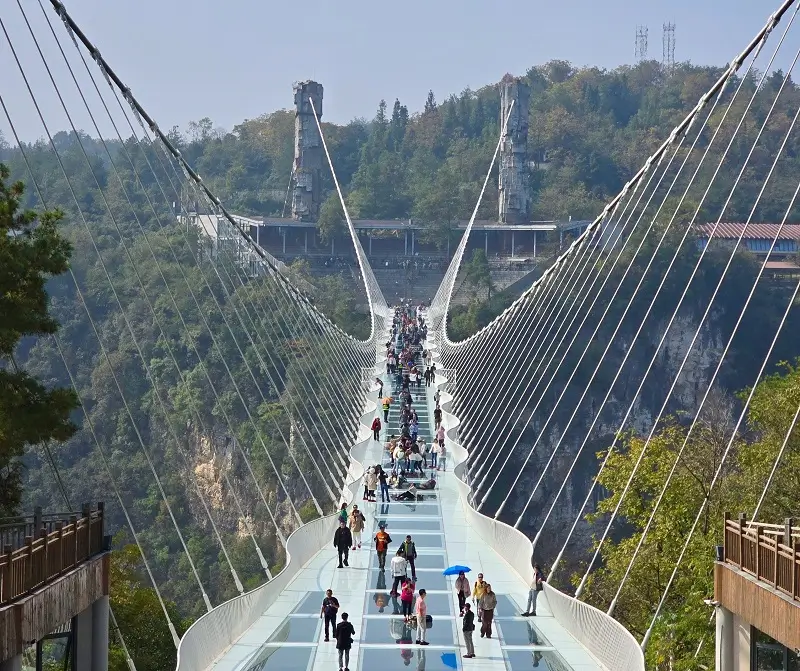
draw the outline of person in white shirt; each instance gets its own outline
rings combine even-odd
[[[390,594],[395,597],[399,594],[398,589],[401,583],[406,579],[408,563],[404,556],[402,548],[400,548],[392,559],[390,565],[393,578],[393,584]]]
[[[430,453],[431,455],[430,468],[437,469],[437,464],[439,453],[440,455],[441,448],[438,442],[435,440],[431,447]]]

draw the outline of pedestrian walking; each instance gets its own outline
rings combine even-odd
[[[380,440],[380,433],[382,426],[382,424],[380,419],[377,415],[373,420],[371,427],[373,434],[373,439],[377,441]]]
[[[435,406],[434,414],[435,428],[438,429],[441,423],[442,417],[442,411],[439,405]]]
[[[358,508],[358,506],[354,506],[349,518],[349,523],[348,525],[351,532],[352,540],[352,550],[360,549],[362,544],[362,532],[364,528],[366,520],[362,512]]]
[[[340,605],[337,598],[333,596],[333,591],[329,588],[326,592],[326,596],[323,600],[320,615],[320,619],[324,618],[325,642],[329,642],[329,629],[333,632],[335,637],[337,615]]]
[[[406,581],[408,563],[403,554],[402,548],[401,547],[391,561],[390,568],[392,573],[393,583],[390,595],[394,596],[398,596],[398,588],[402,582]]]
[[[376,382],[378,385],[378,398],[380,399],[383,395],[383,382],[380,378],[376,378]]]
[[[485,589],[484,593],[480,601],[482,613],[482,618],[481,637],[492,638],[492,623],[495,609],[497,604],[497,599],[495,594],[492,590],[491,585],[487,583]]]
[[[479,623],[482,619],[482,613],[480,605],[480,601],[485,591],[487,583],[484,582],[482,573],[479,573],[476,581],[473,587],[473,593],[472,591],[473,600],[477,607],[477,617]]]
[[[403,554],[410,566],[412,574],[412,579],[415,583],[417,579],[415,566],[415,562],[417,555],[415,544],[412,539],[411,535],[407,535],[405,540],[401,546]]]
[[[475,615],[471,608],[469,603],[466,603],[464,607],[462,624],[462,628],[467,652],[464,656],[464,658],[474,658],[475,656],[473,637],[473,633],[475,629],[474,619]]]
[[[391,402],[389,397],[385,397],[382,403],[382,407],[384,415],[384,421],[388,423],[388,418]]]
[[[340,671],[349,671],[349,659],[355,633],[353,625],[349,621],[349,616],[346,612],[341,615],[341,621],[337,626],[335,631],[336,645],[338,652],[338,662]]]
[[[333,543],[338,552],[338,568],[343,568],[343,566],[349,566],[348,561],[349,550],[352,543],[352,536],[350,530],[348,529],[344,520],[340,520],[338,529],[336,530]]]
[[[390,501],[388,483],[388,475],[382,467],[378,477],[381,494],[382,503],[387,503]]]
[[[374,537],[375,546],[378,557],[379,569],[385,570],[385,562],[388,546],[392,541],[390,535],[385,530],[385,524],[381,523],[379,526],[379,530]]]
[[[411,582],[407,581],[402,584],[401,595],[402,613],[406,622],[410,619],[412,611],[414,588]]]
[[[415,612],[417,619],[417,628],[418,634],[416,643],[420,645],[429,645],[426,639],[427,625],[427,605],[425,600],[426,596],[426,589],[420,589],[415,606]]]
[[[543,584],[546,580],[546,578],[538,563],[534,567],[534,577],[530,589],[526,611],[521,614],[524,616],[536,616],[536,606],[539,593],[543,590]]]
[[[375,467],[371,466],[368,470],[365,479],[367,494],[367,500],[374,502],[376,499],[375,495],[377,487],[378,480]]]
[[[463,571],[458,574],[455,584],[459,606],[459,612],[460,616],[463,616],[467,599],[470,594],[470,585]]]

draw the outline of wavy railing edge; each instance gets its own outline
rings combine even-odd
[[[614,671],[645,671],[644,654],[634,636],[619,622],[602,611],[594,607],[545,584],[544,594],[551,612],[557,622],[592,654],[601,666]],[[460,419],[449,411],[454,397],[442,388],[449,380],[437,372],[435,384],[441,395],[440,404],[446,429],[445,434],[446,458],[453,466],[461,496],[462,505],[472,528],[476,529],[490,547],[529,585],[533,579],[533,550],[531,540],[517,529],[480,513],[471,504],[471,487],[465,476],[467,451],[458,441],[457,435],[460,424]],[[434,343],[430,347],[435,362],[440,365],[438,347]]]
[[[288,537],[286,547],[287,561],[282,570],[269,581],[250,591],[220,604],[194,622],[181,638],[177,653],[176,671],[202,671],[208,668],[255,623],[264,612],[278,597],[298,573],[316,554],[330,543],[335,526],[338,512],[314,520],[295,529]],[[370,427],[377,405],[371,392],[365,400],[364,411],[359,419],[359,439],[350,451],[351,460],[341,499],[349,505],[356,497],[365,469],[363,463],[372,435]],[[376,365],[376,376],[383,365],[379,361]]]

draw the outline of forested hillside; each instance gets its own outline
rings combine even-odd
[[[49,385],[77,386],[86,415],[73,413],[80,431],[52,451],[73,501],[104,500],[109,504],[120,558],[115,566],[115,606],[140,671],[168,669],[175,655],[159,604],[142,567],[95,441],[106,449],[166,602],[166,607],[179,631],[205,610],[202,596],[174,527],[180,527],[213,604],[237,594],[229,568],[196,495],[185,484],[196,476],[218,516],[231,561],[248,590],[265,578],[252,540],[256,538],[269,567],[276,571],[285,559],[263,503],[276,514],[279,528],[288,533],[293,523],[291,505],[280,491],[283,484],[305,520],[317,514],[287,452],[280,453],[276,429],[292,433],[286,403],[307,401],[310,390],[298,381],[328,373],[301,356],[279,374],[289,381],[285,387],[266,382],[264,366],[255,377],[244,363],[227,374],[224,357],[255,328],[273,329],[269,316],[276,297],[261,285],[241,283],[229,266],[221,276],[203,264],[197,232],[162,226],[176,219],[159,188],[167,181],[152,146],[110,140],[106,146],[89,136],[80,137],[92,161],[89,170],[75,136],[62,132],[55,138],[71,184],[45,142],[24,147],[48,208],[63,208],[59,228],[73,247],[71,269],[82,293],[67,274],[48,283],[53,315],[62,325],[60,339],[72,379],[52,338],[25,338],[17,350],[17,363]],[[591,218],[616,193],[719,75],[719,69],[681,64],[668,76],[653,62],[606,71],[555,61],[526,72],[531,88],[529,156],[537,164],[530,174],[534,219]],[[438,101],[432,91],[419,114],[408,113],[422,101],[381,102],[374,120],[357,119],[344,126],[322,123],[337,173],[354,217],[389,219],[411,217],[426,224],[429,240],[442,241],[449,224],[471,214],[498,138],[500,100],[496,84]],[[281,214],[292,164],[294,112],[277,111],[243,122],[228,133],[206,118],[169,136],[231,211],[249,215]],[[317,282],[316,304],[341,327],[362,338],[368,330],[347,282],[336,277]],[[45,454],[32,442],[25,460],[23,506],[63,507]],[[775,150],[800,101],[800,91],[792,83],[780,97],[767,138]],[[20,152],[0,139],[0,160],[10,167],[12,177],[30,184],[21,201],[43,211]],[[786,149],[787,163],[770,188],[793,191],[800,149],[793,135]],[[326,196],[320,226],[328,231],[342,224],[331,177],[325,170]],[[723,172],[702,211],[707,220],[718,217],[733,175]],[[495,310],[474,304],[455,323],[464,336],[488,321]],[[756,154],[740,191],[751,196],[775,151]],[[775,220],[785,199],[767,194],[755,219]],[[236,447],[245,444],[266,501],[248,479]],[[743,127],[732,149],[742,159],[759,128]],[[167,496],[160,493],[139,439],[152,448]],[[253,533],[246,533],[226,478],[234,481]],[[497,210],[496,188],[489,188],[479,216],[493,219]],[[604,484],[612,492],[628,466],[619,461]],[[734,199],[723,215],[729,220],[745,217],[744,206]],[[591,587],[599,604],[607,597],[603,573]],[[764,313],[772,320],[778,309],[764,289]],[[166,278],[181,290],[169,296],[162,290]],[[783,78],[776,74],[764,84],[776,90]],[[709,124],[709,133],[720,124],[720,110]],[[164,420],[159,404],[167,405],[171,419]],[[116,160],[129,152],[135,165]],[[275,468],[268,463],[267,449],[277,458]],[[753,91],[755,80],[747,80],[742,90]],[[780,382],[772,379],[769,391],[781,390]],[[752,262],[741,271],[752,278]],[[214,343],[207,332],[223,334]],[[796,387],[797,371],[787,377]],[[764,119],[766,107],[753,113]]]

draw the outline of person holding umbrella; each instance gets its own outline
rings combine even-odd
[[[456,589],[459,607],[459,614],[462,618],[464,615],[464,611],[467,600],[471,592],[469,583],[464,571],[460,571],[455,582],[455,589]]]

